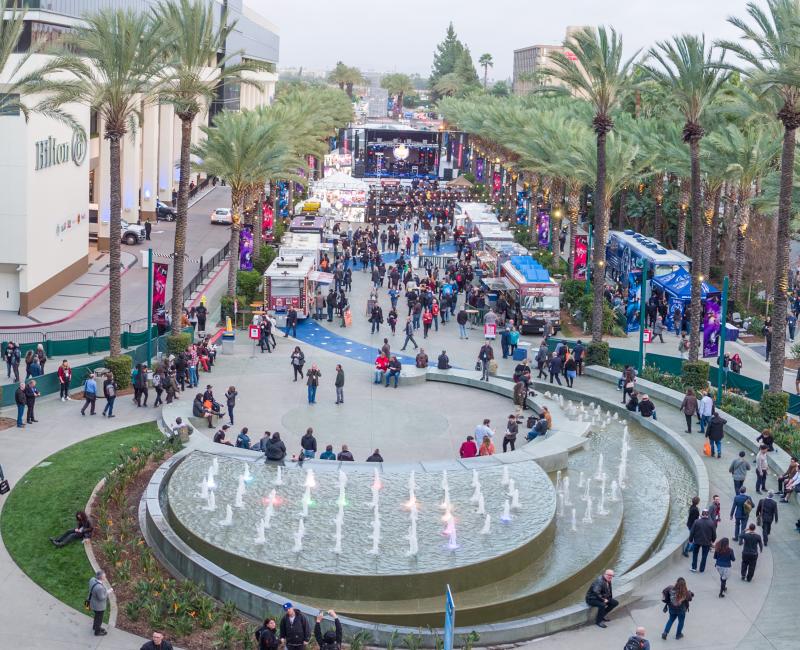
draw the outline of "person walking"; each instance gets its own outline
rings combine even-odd
[[[336,400],[335,404],[341,404],[344,402],[343,395],[343,389],[345,381],[345,375],[341,364],[337,364],[336,367],[335,390],[336,394]]]
[[[206,322],[208,311],[206,306],[202,301],[196,308],[196,313],[198,324],[198,332],[205,332],[206,326]]]
[[[664,602],[669,615],[666,625],[661,636],[663,640],[667,639],[669,633],[673,623],[677,620],[678,624],[675,639],[680,639],[684,636],[683,631],[686,613],[689,609],[689,605],[694,595],[688,588],[684,577],[679,577],[674,584],[665,588],[662,592]]]
[[[699,572],[704,573],[706,562],[711,546],[716,539],[716,527],[713,522],[709,517],[709,510],[702,510],[700,518],[693,523],[689,536],[689,541],[692,546],[692,562],[690,571],[694,573],[698,571],[697,563],[698,555],[701,554],[701,559],[699,568]]]
[[[305,361],[304,353],[301,350],[299,346],[296,346],[293,351],[290,357],[290,363],[293,368],[294,378],[294,382],[304,377],[303,368]]]
[[[756,524],[751,523],[743,535],[741,566],[741,579],[751,583],[753,578],[757,562],[758,556],[763,550],[762,540],[761,536],[756,533]]]
[[[606,628],[607,616],[619,603],[613,598],[612,581],[615,575],[613,570],[607,569],[604,573],[595,579],[590,586],[586,594],[585,599],[586,604],[597,609],[595,624],[599,627]]]
[[[700,419],[700,433],[705,434],[706,427],[714,411],[714,403],[709,391],[704,391],[698,405],[698,415]]]
[[[732,461],[728,471],[733,476],[734,489],[734,493],[738,495],[745,481],[747,473],[751,468],[750,464],[745,458],[746,455],[744,451],[740,451],[738,457]]]
[[[729,538],[722,538],[716,543],[714,555],[715,565],[720,576],[720,588],[719,597],[724,599],[727,589],[727,582],[730,576],[732,564],[735,560],[734,550],[730,547]]]
[[[535,359],[537,363],[538,374],[536,379],[547,379],[547,374],[544,369],[549,357],[549,352],[547,344],[543,339],[537,351]]]
[[[553,384],[554,377],[559,386],[562,386],[560,376],[563,369],[563,361],[561,355],[553,353],[548,363],[549,375],[549,383]]]
[[[319,384],[319,380],[321,377],[321,373],[316,364],[312,364],[311,368],[307,372],[308,403],[312,404],[316,403],[315,400],[317,388]]]
[[[503,440],[502,446],[504,454],[507,450],[510,445],[511,451],[515,451],[515,444],[518,433],[518,425],[515,415],[509,415]]]
[[[17,419],[16,426],[23,429],[25,425],[22,420],[23,415],[24,415],[27,402],[26,393],[26,384],[23,382],[19,382],[16,390],[15,391],[15,402],[17,409]]]
[[[302,613],[296,610],[291,602],[285,602],[283,608],[285,613],[280,622],[279,629],[280,640],[287,650],[304,650],[305,646],[310,639],[310,632],[309,625]]]
[[[684,398],[680,407],[680,411],[684,413],[687,428],[686,433],[692,434],[692,419],[697,413],[699,404],[692,388],[688,388]]]
[[[60,399],[65,402],[69,400],[69,391],[72,374],[72,370],[67,359],[64,359],[59,367],[57,372],[60,390]]]
[[[766,482],[768,471],[768,456],[767,458],[768,449],[767,445],[761,444],[755,458],[756,487],[755,488],[756,493],[759,494],[766,491]]]
[[[95,409],[97,394],[97,386],[94,373],[90,373],[85,380],[83,389],[84,393],[84,404],[80,412],[82,416],[85,416],[86,409],[90,406],[90,415],[95,415]]]
[[[568,355],[568,356],[564,364],[564,370],[566,381],[568,387],[573,387],[574,381],[577,375],[577,363],[573,355]]]
[[[110,586],[106,587],[103,581],[105,580],[105,572],[99,569],[89,581],[89,591],[86,600],[86,605],[93,613],[93,630],[95,636],[103,636],[108,633],[102,626],[105,611],[107,607],[109,594],[112,590]]]
[[[36,380],[32,378],[28,380],[24,390],[25,394],[27,411],[26,414],[26,421],[28,424],[38,422],[35,418],[35,403],[37,398],[40,394],[40,392],[36,385],[37,384]]]
[[[651,646],[649,641],[646,637],[646,628],[640,626],[635,629],[635,634],[629,637],[623,649],[624,650],[650,650]]]
[[[11,372],[13,372],[15,384],[20,381],[19,368],[21,361],[21,352],[19,346],[13,342],[9,342],[9,348],[12,348],[10,354],[7,348],[7,364],[10,363],[11,368]]]
[[[481,373],[481,380],[485,381],[489,381],[489,364],[494,358],[493,350],[489,342],[487,340],[482,346],[479,351],[478,358],[478,362],[480,366]]]
[[[404,343],[401,350],[405,350],[410,341],[414,346],[415,351],[418,347],[414,338],[414,328],[411,315],[406,319],[405,329],[404,327],[405,338]]]
[[[761,526],[764,546],[768,546],[768,539],[771,532],[771,526],[773,522],[778,524],[778,509],[777,502],[775,501],[773,492],[768,492],[767,497],[759,500],[756,509],[756,522]]]
[[[255,635],[257,644],[257,650],[277,650],[280,646],[276,621],[272,618],[266,618],[263,625],[255,631]]]
[[[117,384],[114,378],[113,373],[109,372],[106,376],[103,386],[103,391],[106,403],[102,412],[102,415],[110,418],[115,417],[113,414],[113,408],[117,393]]]
[[[466,326],[468,319],[468,315],[464,306],[459,311],[456,316],[456,321],[459,327],[459,339],[468,339],[469,337],[467,333]]]
[[[735,525],[733,541],[739,541],[740,546],[744,543],[741,537],[744,533],[746,528],[750,513],[755,505],[752,500],[746,493],[746,488],[742,485],[739,490],[739,493],[734,497],[730,512],[730,519],[735,521]]]
[[[235,386],[229,386],[229,388],[225,394],[226,403],[229,421],[231,426],[235,425],[234,424],[234,410],[238,393]]]
[[[700,516],[698,505],[700,501],[699,495],[692,498],[687,517],[686,527],[691,534],[691,530],[694,523]],[[683,556],[688,558],[688,554],[691,549],[692,545],[687,539],[682,552]]]
[[[372,308],[369,320],[371,324],[371,335],[377,332],[380,333],[380,326],[383,321],[383,315],[382,308],[376,303]]]
[[[297,310],[292,306],[290,306],[287,312],[286,321],[286,329],[284,334],[284,338],[288,338],[290,331],[292,336],[292,337],[296,338],[298,315]]]
[[[705,435],[709,440],[712,458],[716,449],[716,457],[721,459],[721,444],[724,437],[724,426],[728,421],[720,416],[717,410],[712,415],[708,422]]]

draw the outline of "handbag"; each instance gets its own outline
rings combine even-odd
[[[711,444],[709,439],[706,439],[703,449],[703,452],[705,456],[711,456]]]
[[[10,485],[8,480],[7,479],[3,479],[0,483],[0,495],[8,493],[10,490]]]
[[[477,361],[475,366],[475,370],[477,371],[481,371],[482,370],[482,366],[481,361]]]

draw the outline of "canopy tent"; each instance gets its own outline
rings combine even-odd
[[[360,191],[367,192],[370,186],[364,181],[340,172],[336,172],[318,181],[314,182],[312,189],[321,191],[332,190]]]
[[[369,186],[366,182],[343,173],[338,172],[313,183],[310,189],[310,197],[321,201],[331,207],[337,220],[364,221],[364,207],[367,201]]]
[[[466,177],[462,176],[458,176],[458,177],[446,183],[447,187],[454,188],[466,188],[468,189],[472,187],[473,183],[469,181]]]
[[[664,275],[654,277],[652,280],[652,287],[662,290],[667,296],[685,300],[691,300],[691,275],[685,268],[680,268],[672,272]],[[708,282],[701,281],[701,298],[704,299],[709,295],[720,294],[720,291]]]

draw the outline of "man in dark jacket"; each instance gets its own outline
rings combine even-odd
[[[638,405],[639,412],[643,417],[648,418],[652,417],[652,419],[657,420],[655,407],[652,401],[650,400],[648,395],[643,395]]]
[[[147,642],[143,645],[142,645],[140,650],[172,650],[173,648],[172,644],[164,638],[163,632],[154,631],[152,635],[152,640]]]
[[[774,492],[769,492],[766,498],[762,498],[757,505],[756,510],[757,521],[761,521],[763,540],[764,546],[768,546],[768,538],[771,531],[771,526],[773,522],[778,523],[778,510],[777,503],[774,499]]]
[[[752,499],[746,493],[746,488],[742,485],[738,490],[738,494],[734,497],[730,512],[730,518],[735,521],[734,536],[732,541],[739,541],[740,546],[743,542],[741,538],[746,530],[750,512],[754,506]]]
[[[704,572],[707,558],[711,546],[716,540],[716,528],[709,516],[708,509],[702,510],[700,518],[696,520],[693,524],[689,534],[689,542],[693,544],[692,555],[692,565],[690,570],[697,573],[697,559],[702,548],[702,555],[699,570],[702,574]]]
[[[740,536],[743,543],[741,563],[741,579],[751,582],[754,575],[758,556],[763,550],[762,541],[761,536],[756,533],[756,524],[749,524],[747,531]]]
[[[335,611],[331,609],[327,612],[334,619],[335,631],[329,629],[323,634],[321,631],[321,623],[323,619],[323,615],[321,612],[318,614],[314,628],[314,636],[319,646],[320,650],[340,650],[342,641],[342,626]]]
[[[335,387],[336,395],[336,400],[335,404],[340,404],[344,402],[343,395],[343,388],[345,381],[345,377],[342,366],[339,364],[337,364],[336,369]]]
[[[706,428],[706,436],[709,440],[711,445],[712,457],[716,448],[716,457],[721,459],[721,442],[724,436],[724,432],[723,428],[727,421],[720,416],[719,412],[715,411],[708,422]]]
[[[557,354],[552,356],[549,362],[549,383],[553,383],[554,377],[556,381],[561,386],[560,376],[563,369],[563,358]]]
[[[15,392],[15,402],[17,409],[17,421],[16,426],[23,429],[25,425],[22,420],[25,411],[26,403],[25,384],[24,382],[20,382]]]
[[[350,452],[347,445],[342,445],[342,449],[337,456],[337,461],[354,461],[354,458],[352,452]]]
[[[371,333],[380,332],[380,326],[383,321],[383,317],[382,308],[377,304],[375,304],[372,309],[369,321],[371,322]]]
[[[378,462],[382,463],[383,459],[380,453],[379,449],[376,448],[373,453],[366,460],[366,462]]]
[[[481,373],[481,380],[489,381],[489,362],[494,359],[493,350],[490,344],[487,341],[479,350],[478,360],[480,364]]]
[[[279,432],[274,432],[269,442],[266,446],[265,452],[266,460],[271,461],[282,461],[286,455],[286,449],[285,445],[281,439]]]
[[[306,432],[302,437],[300,442],[305,458],[313,458],[316,456],[317,448],[317,442],[313,434],[313,428],[309,427]]]
[[[197,316],[198,322],[198,332],[204,332],[206,327],[206,322],[208,311],[205,305],[201,302],[196,308],[195,312]]]
[[[283,606],[285,614],[281,620],[279,626],[281,642],[285,645],[287,649],[296,650],[302,650],[304,646],[310,639],[310,631],[308,623],[304,616],[294,608],[291,602],[287,602]]]
[[[298,319],[298,314],[296,310],[293,306],[290,306],[287,312],[286,321],[286,331],[283,338],[289,337],[288,336],[291,331],[292,336],[296,338],[296,331]]]
[[[451,368],[448,355],[444,349],[439,356],[437,362],[437,368],[441,370],[445,370]]]
[[[390,360],[387,369],[385,387],[389,387],[390,379],[394,378],[394,388],[397,388],[399,379],[402,371],[402,364],[394,354]]]
[[[597,612],[595,623],[598,627],[606,628],[605,622],[609,620],[605,617],[620,603],[613,598],[612,587],[612,581],[614,577],[614,570],[607,569],[603,574],[594,580],[586,594],[586,603],[591,607],[597,607]]]

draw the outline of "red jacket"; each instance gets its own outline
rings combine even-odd
[[[389,358],[383,355],[379,355],[375,361],[375,369],[381,371],[386,372],[388,368],[389,362]]]
[[[429,311],[425,311],[422,318],[423,324],[429,325],[431,324],[433,320],[433,316],[431,312]]]
[[[478,454],[478,449],[477,444],[473,441],[464,441],[461,446],[459,452],[461,458],[467,458],[476,457]]]
[[[71,368],[67,368],[65,372],[64,366],[59,366],[57,372],[60,383],[64,384],[70,382],[72,372]]]

